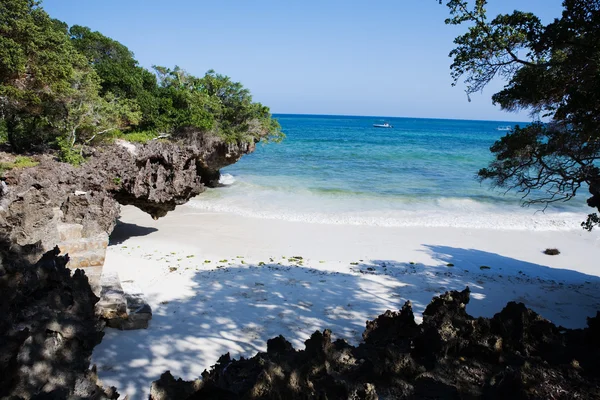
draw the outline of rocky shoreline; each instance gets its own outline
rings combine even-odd
[[[220,169],[237,161],[245,154],[254,152],[255,142],[228,143],[216,135],[189,131],[171,140],[156,140],[142,146],[120,140],[112,145],[90,149],[91,156],[87,162],[79,167],[55,161],[51,156],[41,156],[39,165],[32,168],[10,170],[4,177],[0,189],[0,253],[5,260],[25,260],[33,264],[45,253],[65,239],[60,236],[61,224],[72,224],[81,225],[81,239],[107,237],[112,231],[119,213],[119,204],[132,205],[158,219],[205,190],[205,186],[216,186],[220,175]]]
[[[100,282],[108,238],[119,215],[120,205],[133,205],[157,219],[218,182],[219,170],[254,150],[255,143],[228,143],[214,136],[189,131],[171,141],[153,141],[143,146],[122,142],[90,150],[90,160],[79,168],[56,161],[47,155],[39,157],[39,166],[9,171],[0,183],[0,397],[16,399],[48,398],[118,399],[117,388],[102,388],[90,359],[94,347],[101,342],[106,321],[96,309],[101,291]],[[301,398],[505,398],[509,396],[530,399],[567,398],[600,398],[600,314],[588,320],[588,328],[571,330],[557,327],[520,303],[510,303],[492,318],[474,318],[466,313],[470,290],[460,292],[453,291],[434,298],[425,311],[422,325],[416,325],[410,301],[398,312],[389,311],[367,324],[362,343],[355,347],[341,340],[332,341],[332,331],[315,332],[306,342],[306,350],[295,350],[282,335],[267,341],[267,351],[248,359],[233,360],[227,353],[200,380],[189,382],[177,380],[167,371],[151,386],[152,399]],[[114,320],[115,326],[131,326],[126,321]]]
[[[232,360],[228,354],[223,355],[211,369],[202,373],[202,379],[189,382],[176,380],[168,371],[152,384],[151,400],[181,399],[301,399],[310,398],[333,399],[473,399],[477,398],[494,399],[516,398],[521,399],[600,398],[600,314],[588,320],[587,329],[569,330],[556,326],[520,303],[512,302],[492,318],[472,318],[466,311],[470,293],[468,288],[461,292],[451,291],[434,298],[425,310],[423,324],[415,324],[411,303],[407,302],[399,312],[389,311],[366,324],[362,343],[355,348],[342,340],[332,341],[332,331],[316,332],[305,342],[305,350],[297,350],[281,336],[268,340],[266,353],[260,353],[249,359]]]
[[[45,254],[35,265],[27,266],[4,262],[0,271],[0,364],[0,398],[29,399],[44,395],[52,399],[78,398],[89,399],[115,399],[119,396],[114,388],[103,389],[99,386],[95,370],[90,368],[89,362],[93,349],[102,341],[104,324],[95,314],[95,305],[99,299],[94,294],[83,271],[78,269],[73,273],[67,268],[68,256],[58,256],[57,248]]]
[[[79,167],[59,162],[49,155],[37,156],[38,165],[30,168],[9,170],[0,181],[0,308],[0,397],[31,399],[43,394],[52,398],[118,398],[115,388],[104,390],[98,386],[95,371],[89,368],[92,350],[102,339],[106,315],[112,314],[111,303],[107,312],[97,310],[98,298],[106,292],[101,286],[102,269],[109,236],[114,228],[122,205],[133,205],[155,218],[161,217],[218,182],[221,168],[235,162],[255,149],[255,141],[230,143],[213,134],[186,130],[170,140],[155,140],[141,146],[122,141],[88,150],[88,161]],[[109,324],[128,327],[137,325],[125,314],[118,319],[108,319]]]
[[[473,318],[466,311],[471,292],[468,288],[461,292],[451,291],[434,298],[423,313],[423,324],[416,324],[410,301],[398,312],[388,311],[372,321],[367,321],[362,343],[355,347],[342,340],[333,340],[331,330],[317,331],[306,341],[304,350],[296,350],[282,335],[267,341],[267,351],[248,359],[232,360],[228,353],[219,358],[211,370],[203,372],[202,379],[188,382],[175,378],[167,371],[151,386],[151,399],[326,398],[393,399],[452,398],[503,398],[512,397],[528,399],[573,398],[600,399],[600,314],[588,320],[588,328],[571,330],[556,326],[520,303],[512,302],[492,318]],[[56,249],[45,254],[39,262],[26,268],[5,263],[0,281],[3,297],[0,324],[0,398],[31,399],[44,394],[44,398],[117,399],[119,395],[116,388],[103,388],[89,362],[93,349],[102,340],[104,324],[93,311],[98,298],[92,292],[84,273],[78,269],[73,275],[67,267],[68,256],[58,256]]]

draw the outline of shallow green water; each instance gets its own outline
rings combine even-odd
[[[558,204],[541,213],[536,206],[525,208],[520,207],[520,196],[516,193],[505,194],[477,181],[475,173],[492,159],[488,148],[506,132],[498,131],[497,126],[512,125],[504,122],[398,118],[385,118],[394,127],[390,129],[373,128],[372,124],[382,122],[376,117],[286,115],[277,115],[287,138],[280,144],[258,145],[257,151],[233,165],[222,170],[225,187],[210,191],[191,202],[198,209],[236,213],[249,216],[313,222],[401,226],[422,225],[437,226],[491,227],[501,229],[576,229],[587,211],[584,206],[585,193],[576,201]]]

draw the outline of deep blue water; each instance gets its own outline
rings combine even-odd
[[[562,203],[541,213],[538,207],[521,208],[519,195],[491,189],[488,183],[478,183],[476,173],[493,158],[488,148],[506,132],[498,131],[496,127],[519,124],[502,122],[404,118],[384,118],[394,127],[390,129],[373,128],[372,124],[382,122],[382,117],[301,115],[275,115],[287,136],[282,143],[259,144],[256,151],[235,164],[222,170],[224,183],[229,185],[199,197],[191,203],[199,208],[259,217],[315,222],[363,224],[395,226],[420,225],[480,227],[485,226],[513,229],[558,229],[573,227],[583,219],[585,195],[576,202]]]

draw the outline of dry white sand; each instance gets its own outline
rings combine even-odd
[[[266,339],[282,334],[299,349],[314,330],[332,329],[334,335],[355,344],[359,342],[366,322],[389,309],[399,309],[406,300],[411,300],[418,318],[434,295],[453,289],[471,288],[472,294],[467,310],[473,316],[493,316],[509,301],[522,302],[556,324],[571,328],[585,327],[586,319],[600,309],[600,234],[581,231],[508,231],[485,229],[348,226],[303,223],[242,217],[230,214],[204,213],[184,205],[157,222],[133,207],[123,207],[121,222],[113,235],[104,270],[117,272],[126,285],[135,285],[145,293],[155,314],[148,330],[126,332],[107,329],[103,342],[95,349],[92,361],[97,365],[100,379],[134,399],[147,398],[151,382],[167,370],[184,379],[195,379],[228,351],[233,357],[250,356],[266,349]],[[548,247],[556,247],[562,252],[557,257],[541,253]],[[302,262],[289,259],[302,256]]]

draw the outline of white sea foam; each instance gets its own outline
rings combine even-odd
[[[219,184],[226,186],[232,185],[236,180],[235,179],[233,175],[226,173],[224,174],[222,174],[219,179]]]
[[[581,229],[580,224],[585,217],[584,213],[551,211],[539,212],[534,208],[522,208],[515,204],[507,205],[499,205],[467,198],[438,198],[432,199],[364,197],[332,195],[318,195],[312,192],[300,189],[292,191],[273,188],[267,189],[242,182],[237,182],[227,190],[211,190],[189,202],[193,208],[207,212],[230,213],[247,217],[325,224],[339,224],[396,227],[448,227],[548,231]]]
[[[412,215],[399,215],[375,216],[368,213],[342,214],[304,213],[268,211],[193,201],[189,204],[195,208],[205,211],[214,212],[232,213],[237,215],[256,218],[273,219],[297,222],[350,225],[361,225],[395,227],[448,227],[471,228],[482,228],[504,230],[525,230],[548,231],[580,229],[581,217],[560,214],[549,216],[529,216],[485,213],[486,214],[470,215],[444,214],[434,211],[430,214],[423,213],[416,213]]]

